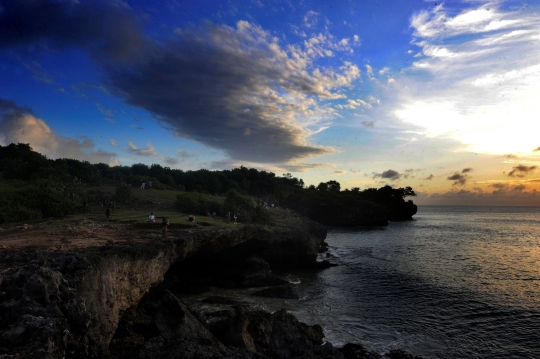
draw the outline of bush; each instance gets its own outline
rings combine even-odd
[[[30,220],[51,217],[62,218],[67,214],[75,213],[78,207],[73,197],[73,193],[66,190],[63,186],[56,182],[48,180],[41,180],[36,182],[27,184],[19,188],[15,187],[10,191],[3,187],[0,196],[1,199],[0,204],[1,213],[0,222],[8,222]]]
[[[257,205],[256,201],[253,197],[240,194],[237,190],[232,189],[227,192],[225,201],[223,207],[224,212],[237,213],[239,220],[245,223],[253,222],[257,218],[256,211]],[[263,216],[262,215],[262,212],[259,212],[259,215]],[[261,221],[263,219],[261,216]]]
[[[188,213],[192,213],[202,215],[206,214],[206,210],[212,213],[214,211],[218,212],[218,214],[222,214],[222,205],[220,199],[215,197],[195,192],[186,193],[177,195],[177,207],[180,211]]]
[[[120,184],[116,186],[116,188],[114,198],[115,201],[118,202],[130,203],[133,199],[133,193],[132,186],[124,184]]]

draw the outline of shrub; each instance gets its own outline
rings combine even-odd
[[[120,184],[116,186],[116,188],[114,198],[115,201],[120,202],[129,203],[132,201],[133,197],[133,193],[132,186],[124,184]]]
[[[256,217],[256,211],[257,205],[256,201],[253,197],[240,194],[237,190],[232,189],[227,192],[223,207],[224,212],[237,213],[239,221],[246,223],[253,222]],[[258,213],[262,216],[262,211]]]
[[[215,211],[220,214],[222,206],[221,200],[215,197],[208,195],[202,194],[195,192],[186,193],[177,195],[177,207],[180,211],[198,214],[204,214],[208,211],[211,212]]]

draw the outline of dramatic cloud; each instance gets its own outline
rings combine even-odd
[[[347,99],[341,90],[352,86],[355,81],[360,79],[360,68],[349,62],[344,62],[339,68],[317,67],[314,62],[320,58],[334,56],[337,51],[352,52],[351,46],[358,46],[358,37],[337,39],[328,33],[317,33],[307,37],[301,44],[281,46],[278,39],[260,27],[245,21],[239,21],[235,28],[207,23],[199,28],[175,29],[176,39],[156,42],[144,37],[139,22],[132,11],[120,2],[33,1],[22,0],[18,1],[5,1],[0,16],[0,48],[24,48],[31,45],[37,48],[62,48],[76,46],[88,51],[95,63],[103,69],[105,91],[124,99],[129,104],[149,111],[167,128],[178,137],[187,138],[224,151],[232,159],[262,163],[296,163],[305,158],[335,152],[332,148],[314,145],[308,141],[323,121],[326,125],[339,114],[328,104],[328,100]],[[322,19],[318,13],[311,11],[305,15],[304,25],[312,29]],[[371,104],[361,100],[348,100],[345,106],[371,108]],[[112,122],[113,113],[99,104],[98,109]]]
[[[97,58],[105,58],[125,61],[139,51],[144,42],[135,16],[124,8],[112,2],[90,2],[42,0],[38,1],[26,0],[4,0],[0,9],[0,49],[8,47],[34,45],[46,47],[50,45],[57,47],[77,46],[87,49]]]
[[[509,177],[518,177],[522,178],[526,176],[527,174],[532,173],[539,167],[535,166],[531,166],[519,165],[512,168],[514,169],[510,172],[508,174]]]
[[[384,179],[388,179],[392,181],[398,180],[401,178],[401,174],[398,172],[394,170],[389,169],[389,170],[383,172],[379,174],[375,173],[374,174],[373,178],[375,178],[379,177]]]
[[[108,85],[130,104],[147,110],[158,116],[159,120],[179,137],[191,139],[222,150],[234,159],[262,163],[284,163],[333,152],[333,149],[308,144],[308,138],[313,132],[305,128],[324,120],[330,120],[335,114],[331,108],[320,106],[319,101],[344,97],[335,90],[351,85],[360,75],[359,69],[353,64],[345,63],[339,71],[314,69],[309,72],[314,57],[300,48],[289,46],[286,51],[280,47],[277,41],[262,29],[241,20],[235,29],[211,24],[197,31],[177,30],[178,40],[158,49],[145,61],[128,68],[108,67]]]
[[[112,153],[101,150],[93,150],[95,146],[92,140],[84,137],[79,140],[67,137],[61,137],[47,125],[45,121],[37,117],[27,108],[18,106],[12,101],[0,99],[0,113],[2,117],[0,121],[0,141],[5,145],[12,143],[28,143],[34,150],[54,159],[59,158],[71,158],[94,163],[106,163],[112,165],[118,165],[120,164],[115,153]]]

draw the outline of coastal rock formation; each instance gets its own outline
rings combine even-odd
[[[381,226],[388,225],[388,221],[393,221],[412,220],[413,215],[417,214],[417,206],[411,201],[405,201],[400,197],[390,197],[391,200],[385,201],[381,200],[372,202],[371,201],[354,199],[342,196],[343,198],[328,196],[324,197],[318,196],[309,196],[298,194],[290,194],[282,204],[284,207],[292,209],[305,216],[325,225],[332,226]],[[391,187],[389,191],[394,191]]]
[[[70,251],[6,250],[0,252],[0,355],[16,355],[31,358],[98,358],[109,356],[109,345],[125,312],[137,306],[145,294],[162,282],[166,274],[172,267],[186,261],[212,261],[225,263],[227,259],[258,269],[255,277],[269,278],[265,263],[280,268],[314,266],[317,254],[326,234],[325,228],[307,219],[298,219],[293,227],[275,225],[268,230],[260,226],[243,226],[234,231],[190,230],[170,230],[170,240],[164,241],[154,240],[137,242],[131,238],[122,244],[111,240],[103,246]],[[236,276],[246,284],[254,278],[241,273]],[[126,226],[118,231],[130,231]]]
[[[57,359],[64,358],[231,358],[259,359],[270,358],[379,358],[378,354],[367,351],[361,346],[335,348],[329,343],[323,343],[323,332],[319,325],[306,325],[284,310],[270,313],[250,307],[249,303],[222,297],[209,297],[206,302],[230,305],[229,309],[203,313],[191,311],[174,293],[186,291],[184,279],[192,277],[196,286],[219,283],[235,287],[280,285],[284,282],[273,276],[271,268],[317,268],[316,255],[325,248],[325,228],[305,218],[291,218],[285,215],[273,226],[239,226],[233,230],[172,228],[169,232],[170,239],[163,241],[155,239],[158,234],[125,225],[105,225],[96,228],[111,237],[96,243],[93,232],[90,245],[78,247],[62,238],[58,238],[58,245],[44,249],[17,248],[0,250],[0,359],[15,358]],[[80,233],[70,226],[69,233]],[[404,355],[391,358],[410,358]]]

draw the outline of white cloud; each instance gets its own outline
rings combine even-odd
[[[382,68],[384,69],[379,70],[379,74],[382,75],[383,75],[389,72],[390,70],[390,68],[386,67]]]
[[[370,109],[372,108],[372,105],[364,100],[358,99],[355,100],[349,99],[346,104],[342,105],[342,104],[336,106],[337,108],[344,109],[355,109],[360,107],[364,107]]]
[[[394,110],[395,118],[415,126],[415,130],[431,136],[441,136],[457,140],[473,151],[500,154],[522,152],[527,153],[538,146],[535,134],[540,132],[540,125],[536,114],[540,112],[540,103],[537,99],[540,88],[540,55],[536,35],[540,33],[540,17],[534,13],[505,10],[504,2],[485,2],[472,2],[469,9],[459,12],[439,6],[434,11],[423,11],[412,17],[411,22],[416,38],[412,41],[423,50],[424,57],[422,61],[414,62],[409,72],[399,77],[401,90],[400,103]],[[423,73],[421,81],[416,81],[416,74]]]
[[[316,26],[318,24],[319,20],[319,13],[318,13],[314,11],[308,11],[304,17],[303,21],[303,25],[307,28],[312,28]]]
[[[159,153],[155,150],[154,146],[150,143],[147,144],[146,148],[138,148],[132,141],[128,141],[127,146],[128,144],[128,152],[135,155],[145,157],[155,157],[159,156]]]
[[[374,71],[372,67],[368,64],[365,65],[366,71],[366,72],[368,76],[370,79],[374,79]]]
[[[96,151],[94,142],[85,136],[78,139],[60,136],[52,129],[48,125],[44,120],[39,118],[34,115],[27,109],[14,106],[5,113],[0,121],[0,132],[5,145],[12,143],[28,143],[36,151],[53,159],[60,158],[71,158],[94,163],[102,162],[111,165],[119,165],[120,163],[115,153],[111,153],[98,149]]]

